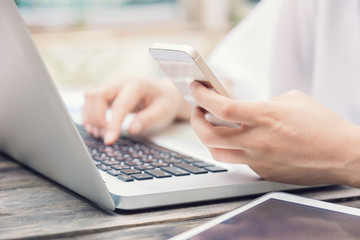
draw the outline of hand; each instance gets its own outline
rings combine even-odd
[[[189,120],[191,109],[178,91],[169,80],[149,80],[138,78],[124,78],[118,81],[110,83],[97,88],[92,89],[86,92],[86,101],[83,110],[84,127],[88,133],[96,137],[103,137],[105,144],[112,144],[117,140],[120,135],[122,122],[127,114],[133,112],[137,113],[135,118],[129,128],[129,133],[133,135],[139,134],[149,129],[172,122],[176,118]],[[106,120],[105,115],[108,108],[112,110],[112,118],[108,123]]]
[[[198,83],[193,83],[191,87],[195,99],[202,108],[210,112],[220,119],[243,124],[240,128],[230,128],[219,126],[213,126],[204,119],[204,112],[199,107],[194,110],[191,120],[193,128],[202,141],[209,149],[214,159],[226,162],[247,164],[258,174],[265,179],[275,181],[304,185],[329,184],[343,184],[360,187],[360,132],[358,127],[347,122],[320,104],[301,92],[297,91],[291,91],[264,102],[247,102],[226,98],[217,94]]]

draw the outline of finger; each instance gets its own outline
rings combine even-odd
[[[108,108],[117,96],[119,92],[123,86],[123,81],[116,81],[118,82],[113,82],[88,90],[85,95],[86,99],[85,104],[83,108],[83,112],[84,126],[88,133],[96,137],[104,137],[106,130],[107,123],[106,118],[106,112]]]
[[[244,131],[244,125],[239,128],[232,128],[221,126],[214,126],[205,119],[205,113],[200,110],[199,108],[195,108],[192,114],[191,120],[191,124],[194,130],[204,144],[209,147],[221,148],[232,149],[243,149],[242,139],[242,135]]]
[[[106,125],[106,123],[105,114],[109,104],[105,98],[106,93],[103,92],[98,90],[90,90],[86,92],[86,99],[85,104],[83,108],[84,126],[91,132],[88,132],[98,138],[101,134],[102,129],[105,129]]]
[[[251,162],[247,153],[243,150],[226,149],[212,148],[208,148],[213,158],[218,161],[227,163],[242,164],[250,165]]]
[[[103,96],[108,103],[112,103],[117,96],[118,94],[124,86],[124,81],[114,81],[116,82],[111,82],[102,86],[101,85],[98,89],[97,88],[98,92],[102,93]]]
[[[220,95],[213,91],[212,91],[201,84],[197,82],[193,82],[190,87],[197,104],[220,119],[236,123],[241,123],[250,125],[257,122],[257,116],[261,111],[261,107],[262,107],[260,103],[254,103],[239,101],[241,100],[230,99]]]
[[[120,136],[122,123],[126,115],[134,110],[141,100],[143,96],[143,90],[136,84],[130,84],[122,89],[117,96],[113,102],[111,107],[112,113],[112,117],[106,128],[106,133],[104,139],[105,144],[109,145],[115,143],[119,136]]]
[[[106,124],[105,115],[101,109],[97,110],[99,108],[93,107],[92,110],[84,110],[87,108],[84,108],[83,113],[83,123],[84,127],[88,134],[92,135],[97,138],[103,135]],[[103,114],[104,116],[103,118],[97,117],[95,121],[93,117],[94,116],[92,113],[90,118],[89,116],[89,112],[98,112],[100,116],[101,115]],[[104,113],[106,109],[107,108],[105,108]]]
[[[82,108],[82,113],[83,125],[86,132],[91,135],[92,133],[92,127],[90,123],[89,122],[86,110],[85,109],[85,104]]]
[[[131,135],[135,135],[139,134],[144,131],[151,129],[159,128],[170,123],[175,116],[174,116],[170,113],[170,109],[168,109],[160,102],[162,101],[154,101],[148,106],[142,110],[137,113],[135,118],[131,125],[130,124],[129,132]]]

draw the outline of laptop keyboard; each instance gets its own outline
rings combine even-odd
[[[91,155],[97,168],[125,182],[129,182],[165,178],[202,174],[226,172],[227,169],[187,156],[178,153],[149,143],[122,136],[113,146],[108,146],[103,143],[103,140],[92,137],[87,134],[82,126],[78,125],[80,132],[83,137]]]

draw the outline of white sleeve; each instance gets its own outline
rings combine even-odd
[[[315,32],[314,28],[316,4],[317,0],[262,0],[246,18],[237,26],[220,42],[211,55],[208,60],[211,67],[220,78],[225,78],[234,82],[236,97],[245,100],[261,100],[266,99],[289,88],[296,88],[306,92],[310,91],[311,72],[313,55],[313,46]]]

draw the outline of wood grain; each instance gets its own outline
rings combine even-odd
[[[241,206],[252,200],[254,196],[221,201],[154,209],[145,211],[128,212],[122,211],[110,212],[102,209],[76,194],[0,155],[0,239],[23,238],[40,238],[75,237],[110,239],[118,238],[123,239],[165,239],[202,223],[212,218]],[[306,190],[298,191],[297,194],[317,199],[333,201],[360,207],[357,198],[360,194],[360,190],[341,186],[314,190]]]

